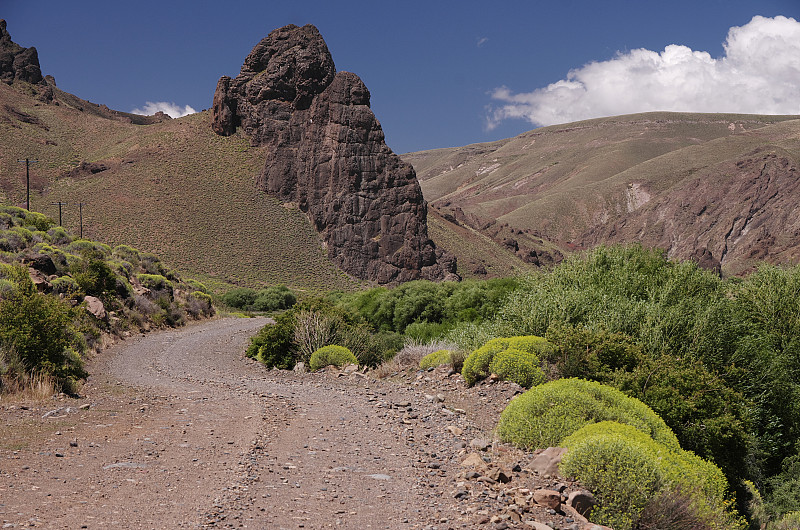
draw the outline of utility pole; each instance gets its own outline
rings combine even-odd
[[[85,203],[80,202],[79,205],[79,209],[80,229],[80,239],[83,239],[83,222],[82,209],[85,204]]]
[[[17,159],[18,163],[25,162],[26,166],[26,209],[30,211],[30,181],[29,172],[30,164],[34,163],[39,161],[26,158],[25,160]]]
[[[60,201],[57,202],[52,202],[51,204],[60,206],[59,207],[59,226],[63,227],[62,220],[62,206],[66,206],[68,203]]]

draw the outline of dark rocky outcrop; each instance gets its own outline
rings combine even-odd
[[[25,48],[13,42],[7,30],[6,20],[0,19],[0,81],[10,84],[15,81],[21,81],[36,84],[45,84],[39,63],[36,47]]]
[[[240,126],[256,145],[269,147],[265,165],[258,182],[262,188],[306,212],[327,244],[329,256],[342,269],[355,276],[385,284],[416,279],[456,279],[454,258],[438,249],[428,237],[426,220],[427,210],[414,170],[386,146],[382,129],[370,108],[370,93],[357,75],[346,72],[337,72],[326,44],[315,27],[290,25],[273,31],[252,50],[236,78],[221,77],[214,96],[212,126],[219,135],[230,135]]]

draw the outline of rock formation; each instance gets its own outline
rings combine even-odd
[[[240,126],[256,146],[268,146],[268,156],[257,184],[287,203],[295,204],[307,214],[326,242],[330,258],[342,269],[355,276],[384,284],[418,279],[455,279],[455,258],[435,247],[427,234],[427,204],[424,200],[414,170],[386,146],[382,129],[370,108],[370,93],[358,76],[347,72],[337,72],[327,46],[315,26],[290,26],[274,30],[251,51],[235,80],[225,76],[220,79],[214,96],[212,126],[219,135],[230,135]]]
[[[14,81],[22,81],[34,84],[45,84],[41,71],[36,47],[25,48],[13,42],[7,30],[6,20],[0,19],[0,81],[10,84]]]

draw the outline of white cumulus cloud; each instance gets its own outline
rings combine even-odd
[[[149,115],[153,115],[159,111],[163,112],[173,118],[179,118],[196,112],[197,111],[187,104],[184,108],[172,102],[153,102],[147,101],[143,108],[139,109],[139,108],[131,110],[131,114]]]
[[[570,71],[565,79],[528,93],[515,93],[505,87],[496,88],[490,96],[497,102],[489,107],[487,125],[490,130],[502,121],[511,118],[524,119],[538,126],[562,123],[597,117],[652,111],[721,112],[768,114],[800,114],[800,22],[784,16],[771,18],[755,16],[747,25],[730,28],[724,47],[724,56],[715,58],[705,51],[695,51],[683,45],[669,45],[661,53],[642,48],[619,54],[610,60],[590,63]]]

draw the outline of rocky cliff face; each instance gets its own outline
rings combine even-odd
[[[44,84],[44,79],[41,72],[37,51],[35,47],[25,48],[13,42],[7,30],[6,20],[0,19],[0,80],[8,84],[14,81],[22,81],[34,84]]]
[[[455,258],[435,247],[428,237],[426,224],[427,208],[413,169],[386,146],[380,125],[369,107],[370,93],[358,76],[347,72],[337,72],[327,46],[315,26],[289,26],[273,31],[252,50],[236,78],[221,77],[214,96],[212,126],[219,135],[231,135],[240,125],[256,145],[270,147],[258,185],[286,202],[295,204],[306,212],[327,243],[329,256],[342,269],[355,276],[385,284],[422,278],[435,280],[455,278]]]

